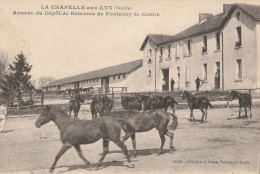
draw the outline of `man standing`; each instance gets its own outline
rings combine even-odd
[[[199,91],[200,83],[200,81],[204,82],[200,79],[199,78],[198,76],[196,80],[195,79],[196,87],[196,91]]]
[[[171,78],[171,91],[173,92],[174,91],[174,87],[175,81],[174,82],[173,78]]]

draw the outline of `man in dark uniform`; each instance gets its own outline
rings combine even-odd
[[[200,79],[199,78],[198,76],[196,80],[195,79],[196,86],[196,90],[199,91],[200,83],[200,81],[204,82]]]
[[[174,82],[173,78],[171,78],[171,91],[173,92],[174,91],[174,87],[175,81]]]

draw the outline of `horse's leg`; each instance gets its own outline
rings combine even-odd
[[[172,107],[173,115],[175,115],[175,108],[173,103],[171,106]]]
[[[132,134],[131,136],[132,144],[134,151],[134,157],[138,156],[137,155],[136,148],[136,139],[135,134]]]
[[[50,173],[52,173],[55,168],[57,162],[62,155],[70,148],[71,148],[71,145],[69,144],[66,145],[65,143],[57,155],[54,162],[51,167],[50,169]]]
[[[245,117],[248,118],[247,115],[247,106],[243,107],[245,108]]]
[[[122,142],[124,143],[132,134],[133,133],[127,132],[126,132],[125,136],[122,137]]]
[[[240,116],[242,107],[240,105],[239,107],[239,118],[240,120]]]
[[[76,149],[79,156],[88,166],[90,163],[89,161],[85,159],[82,153],[79,145],[74,145],[75,149]]]
[[[164,134],[167,135],[170,139],[170,149],[173,150],[175,149],[173,145],[173,142],[174,134],[170,132],[167,130],[168,131]]]
[[[201,123],[203,123],[204,119],[205,112],[204,111],[202,107],[200,109],[202,113]]]
[[[194,122],[195,122],[195,119],[193,115],[193,109],[191,109],[190,116],[190,123],[192,121],[192,117]]]
[[[127,159],[128,162],[131,163],[131,161],[129,157],[127,147],[124,145],[122,141],[118,140],[119,141],[114,141],[114,143],[118,145],[118,148],[119,146],[122,150]]]
[[[205,111],[205,124],[207,121],[208,108],[206,108]]]
[[[159,150],[159,154],[158,155],[162,154],[162,150],[165,142],[165,136],[163,132],[161,131],[159,131],[159,133],[161,140],[161,145]]]
[[[99,161],[99,164],[103,161],[105,157],[109,150],[108,149],[109,144],[109,140],[103,139],[103,152],[101,157]]]
[[[251,118],[252,118],[251,107],[251,102],[249,105],[250,117]]]

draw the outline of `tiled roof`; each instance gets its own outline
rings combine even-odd
[[[85,73],[69,77],[54,81],[50,83],[43,87],[48,87],[65,84],[69,83],[82,81],[91,79],[109,76],[114,75],[123,74],[128,73],[142,66],[142,59],[140,59],[138,60],[126,63],[101,69]]]
[[[148,34],[145,39],[140,49],[142,51],[144,48],[146,44],[149,39],[150,38],[153,42],[156,46],[157,45],[165,41],[169,40],[172,36],[173,35],[169,35],[153,34]]]
[[[240,4],[235,4],[247,13],[254,18],[254,19],[259,21],[260,19],[260,6],[258,5],[242,4],[238,3]]]
[[[190,37],[204,33],[205,33],[217,30],[221,28],[223,20],[225,16],[225,14],[218,14],[207,20],[194,25],[191,27],[173,36],[168,40],[164,42],[161,42],[159,45],[179,40]]]
[[[141,50],[143,49],[148,39],[147,37],[150,36],[150,38],[156,38],[154,37],[158,38],[152,40],[156,40],[156,45],[158,46],[172,42],[180,40],[191,37],[205,33],[216,31],[222,29],[224,25],[230,17],[235,9],[238,8],[245,12],[249,15],[256,20],[260,21],[260,7],[259,5],[239,4],[233,4],[229,11],[226,13],[222,13],[214,16],[209,19],[196,24],[189,28],[175,35],[171,36],[164,37],[163,41],[160,42],[160,35],[147,35],[147,36],[141,48]]]

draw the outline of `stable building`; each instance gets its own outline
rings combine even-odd
[[[160,35],[148,34],[145,39],[140,49],[143,53],[143,69],[145,74],[144,80],[147,85],[145,85],[143,91],[168,91],[170,88],[170,81],[172,77],[175,82],[174,88],[180,90],[195,90],[196,86],[195,81],[198,76],[203,82],[199,90],[217,90],[240,89],[255,89],[260,87],[260,6],[245,4],[224,4],[222,14],[213,15],[206,13],[199,14],[199,22],[193,26],[175,35]]]
[[[50,83],[43,87],[44,92],[51,91],[63,91],[71,89],[86,88],[90,88],[99,89],[101,93],[109,93],[118,91],[131,92],[140,91],[142,87],[136,82],[141,80],[140,76],[142,73],[142,68],[143,60],[141,59],[130,62],[97,70],[77,75],[57,80]]]

